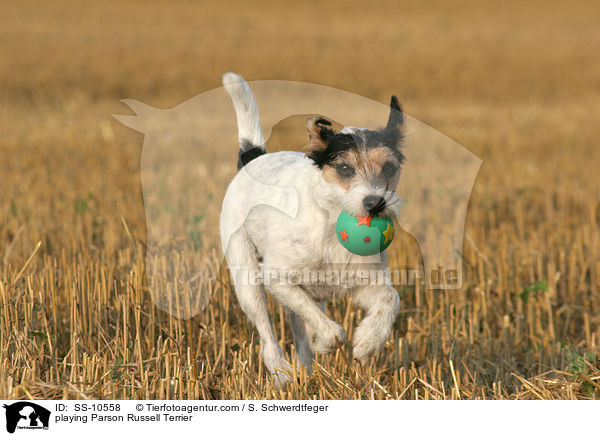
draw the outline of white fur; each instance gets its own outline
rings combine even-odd
[[[241,144],[245,139],[255,146],[260,147],[264,149],[264,140],[261,127],[258,109],[252,93],[247,83],[242,77],[231,72],[223,75],[223,84],[226,90],[229,94],[233,102],[238,122],[238,135]]]
[[[353,212],[360,208],[365,194],[382,191],[377,187],[358,187],[346,193],[339,186],[325,181],[319,168],[302,153],[288,151],[266,154],[253,160],[243,167],[230,184],[224,198],[220,220],[220,231],[223,250],[235,284],[235,291],[241,307],[258,329],[261,338],[263,359],[278,385],[283,386],[292,379],[293,369],[285,359],[274,333],[267,310],[265,288],[269,290],[272,296],[290,311],[290,321],[299,362],[310,370],[314,352],[329,353],[346,340],[346,331],[327,316],[318,302],[346,295],[353,296],[357,304],[366,309],[366,315],[356,330],[353,343],[354,358],[363,359],[381,348],[389,336],[400,305],[398,294],[387,279],[384,284],[377,284],[371,279],[366,283],[347,285],[315,283],[306,277],[298,277],[298,281],[291,283],[268,276],[275,271],[282,275],[292,271],[333,271],[337,273],[355,273],[360,270],[377,270],[387,275],[387,259],[385,254],[367,257],[356,256],[348,252],[337,240],[335,228],[337,218],[342,209]],[[289,203],[290,191],[294,192],[297,203],[297,213],[287,213],[276,205]],[[246,85],[237,83],[236,90],[244,89],[245,107],[257,107],[246,100],[252,96]],[[245,280],[251,271],[263,278],[255,284]],[[243,121],[249,125],[257,125],[257,118]]]

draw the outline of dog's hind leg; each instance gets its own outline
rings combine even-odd
[[[311,367],[314,355],[311,349],[307,334],[307,327],[301,317],[294,313],[293,311],[289,311],[289,316],[290,324],[293,335],[295,351],[299,362],[301,364],[305,367],[308,374],[310,374]]]
[[[271,294],[275,298],[289,310],[294,312],[304,320],[307,331],[310,347],[313,351],[325,354],[331,352],[336,349],[338,344],[346,343],[347,335],[342,326],[327,317],[318,303],[311,298],[301,286],[290,285],[278,283],[279,284],[272,284],[269,289]]]
[[[275,336],[269,317],[266,296],[262,283],[254,283],[254,278],[258,277],[259,266],[253,248],[244,236],[241,230],[231,236],[226,258],[233,278],[237,298],[242,309],[258,330],[261,340],[261,350],[264,363],[273,376],[273,381],[278,387],[282,387],[290,381],[293,373],[292,367],[285,361],[284,356]]]
[[[311,374],[311,368],[314,357],[314,353],[311,348],[309,339],[312,335],[312,331],[309,325],[297,314],[290,310],[289,313],[290,323],[293,335],[295,348],[299,363],[305,366],[308,374]],[[325,307],[325,302],[320,302],[318,305],[322,312],[326,314]]]

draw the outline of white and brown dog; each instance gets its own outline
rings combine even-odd
[[[287,151],[266,154],[257,105],[248,84],[238,75],[228,72],[223,78],[223,84],[233,100],[238,122],[240,149],[238,164],[240,170],[229,186],[223,202],[220,220],[220,232],[224,253],[234,281],[236,294],[242,309],[256,326],[261,337],[263,358],[277,385],[282,386],[291,380],[294,371],[287,362],[274,334],[267,309],[265,289],[290,312],[290,321],[299,362],[310,369],[314,352],[329,353],[346,340],[345,329],[326,315],[320,302],[345,295],[351,296],[354,302],[366,310],[366,315],[356,330],[353,339],[353,358],[362,360],[381,348],[389,336],[400,306],[399,295],[390,283],[385,253],[365,258],[351,254],[338,241],[336,235],[336,219],[342,211],[358,216],[397,215],[402,203],[395,190],[399,180],[402,165],[403,113],[396,97],[392,95],[390,115],[386,127],[378,130],[346,127],[336,134],[328,120],[317,117],[308,120],[309,147],[306,153]],[[274,207],[254,207],[248,211],[248,205],[261,204],[261,198],[265,198],[265,183],[297,192],[297,215],[293,218]],[[347,278],[327,283],[314,280],[315,274],[296,275],[294,280],[282,280],[283,275],[291,271],[368,271],[360,282],[348,279],[359,275],[340,275]],[[283,195],[283,189],[268,195]],[[273,280],[273,271],[277,272],[278,280]],[[247,277],[261,277],[253,282]],[[383,276],[385,281],[374,280]],[[383,274],[372,274],[374,270]]]

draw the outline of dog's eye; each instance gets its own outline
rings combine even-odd
[[[398,166],[391,162],[387,162],[383,165],[382,169],[382,173],[385,177],[390,178],[394,176],[398,169]]]
[[[347,164],[340,164],[335,167],[336,170],[339,175],[344,178],[349,178],[353,176],[355,172],[354,168]]]

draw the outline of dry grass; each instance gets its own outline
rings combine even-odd
[[[595,18],[600,10],[594,2],[505,2],[487,5],[468,0],[459,7],[445,2],[389,2],[376,8],[357,2],[346,5],[311,1],[295,5],[271,2],[229,15],[235,8],[209,3],[86,3],[65,2],[2,4],[0,36],[0,398],[462,398],[597,398],[600,393],[600,205],[599,150],[600,38]],[[145,229],[139,171],[142,137],[111,120],[110,113],[125,112],[117,99],[132,97],[160,107],[170,107],[198,93],[219,86],[220,75],[227,70],[239,71],[249,79],[285,79],[322,83],[384,101],[395,91],[410,114],[428,123],[478,154],[484,161],[470,205],[465,239],[465,286],[459,291],[435,291],[412,287],[400,288],[404,308],[384,351],[364,365],[347,362],[348,347],[318,358],[315,371],[283,392],[274,391],[260,360],[256,331],[247,322],[225,280],[216,286],[206,311],[187,322],[167,316],[155,307],[144,286],[143,256]],[[396,265],[418,266],[419,250],[408,234],[397,240],[393,261]],[[327,311],[351,333],[360,314],[347,301],[332,301]],[[274,323],[287,354],[293,348],[281,308],[271,303]],[[219,255],[209,247],[199,253],[214,271],[219,268]],[[282,124],[271,142],[299,141]]]

